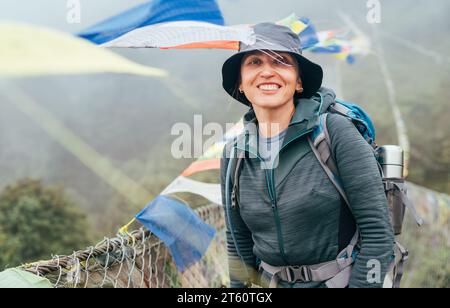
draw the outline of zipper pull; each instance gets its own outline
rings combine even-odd
[[[234,209],[236,208],[236,187],[234,184],[233,187],[231,197],[231,208]]]

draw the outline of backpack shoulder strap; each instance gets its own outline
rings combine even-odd
[[[329,108],[335,112],[345,116],[349,113],[350,109],[344,105],[339,103],[332,103]],[[336,102],[342,102],[342,100],[336,99]]]
[[[241,151],[234,160],[236,161],[232,167],[231,176],[232,176],[231,181],[232,186],[231,193],[231,208],[234,209],[238,206],[239,202],[239,178],[243,160],[244,160],[245,154],[245,153]]]
[[[316,127],[312,134],[308,137],[308,141],[314,154],[327,175],[342,197],[348,206],[351,206],[346,195],[341,181],[339,175],[336,163],[332,155],[331,139],[330,139],[327,127],[327,117],[328,113],[324,113],[320,115],[319,123]]]
[[[344,190],[339,174],[336,163],[333,157],[332,152],[331,140],[328,132],[327,121],[328,113],[324,113],[320,115],[319,123],[314,130],[311,135],[308,136],[308,141],[310,146],[318,161],[332,183],[339,193],[346,204],[348,210],[351,215],[352,212],[349,200]],[[358,228],[356,225],[356,229],[352,239],[346,248],[344,248],[348,256],[353,255],[355,246],[359,245],[360,237],[360,233]]]
[[[235,194],[235,186],[238,181],[234,180],[236,176],[237,165],[241,164],[242,158],[237,154],[237,150],[233,145],[232,147],[230,157],[227,167],[225,183],[225,209],[226,213],[225,217],[225,221],[228,227],[234,245],[238,256],[246,273],[247,278],[246,285],[249,285],[251,281],[251,276],[245,262],[243,255],[240,250],[234,231],[234,227],[233,222],[231,216],[232,207],[236,205],[236,198],[233,199],[233,194]],[[232,190],[230,193],[230,183],[232,186]]]

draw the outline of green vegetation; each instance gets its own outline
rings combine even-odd
[[[70,254],[76,249],[89,245],[89,230],[85,216],[79,209],[74,202],[68,199],[61,188],[45,187],[39,180],[25,179],[12,186],[6,187],[0,195],[0,269],[16,266],[26,262],[30,262],[50,258],[52,254]]]
[[[400,242],[409,250],[409,258],[405,265],[405,272],[401,286],[404,287],[427,288],[448,288],[450,285],[450,241],[443,231],[432,225],[433,223],[418,228],[410,217],[406,217],[403,233],[400,237]]]

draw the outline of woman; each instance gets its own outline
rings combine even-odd
[[[321,67],[301,55],[299,36],[286,27],[268,23],[254,25],[256,41],[253,45],[241,44],[240,51],[225,62],[222,69],[223,87],[236,100],[251,108],[244,116],[245,134],[225,148],[221,164],[222,198],[226,208],[227,228],[227,246],[231,287],[244,287],[253,282],[266,286],[291,287],[323,287],[330,286],[369,287],[381,287],[393,254],[394,235],[389,221],[387,202],[375,159],[371,148],[352,124],[346,118],[336,114],[328,114],[327,124],[331,140],[332,154],[337,166],[350,206],[346,205],[315,157],[308,142],[307,137],[317,118],[335,99],[333,91],[321,87],[323,73]],[[234,175],[230,156],[243,157],[235,183],[231,179]],[[353,244],[358,234],[359,229],[359,248],[353,249]],[[237,195],[231,196],[231,185],[237,185]],[[230,199],[236,200],[231,208]]]

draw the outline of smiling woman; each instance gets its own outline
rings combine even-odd
[[[270,23],[254,25],[256,44],[250,45],[240,44],[240,51],[229,58],[222,67],[223,87],[236,100],[251,108],[244,116],[244,134],[229,142],[225,148],[221,162],[222,199],[227,219],[227,243],[231,287],[244,287],[253,283],[266,287],[380,287],[388,269],[393,252],[394,236],[390,225],[386,197],[376,161],[371,148],[348,119],[336,113],[331,113],[325,118],[332,153],[328,153],[336,163],[349,204],[345,202],[330,180],[313,152],[310,136],[322,115],[335,103],[334,91],[321,87],[323,74],[321,67],[302,56],[300,38],[288,28]],[[371,274],[369,265],[375,261],[380,265],[376,274],[379,279],[368,280]]]

